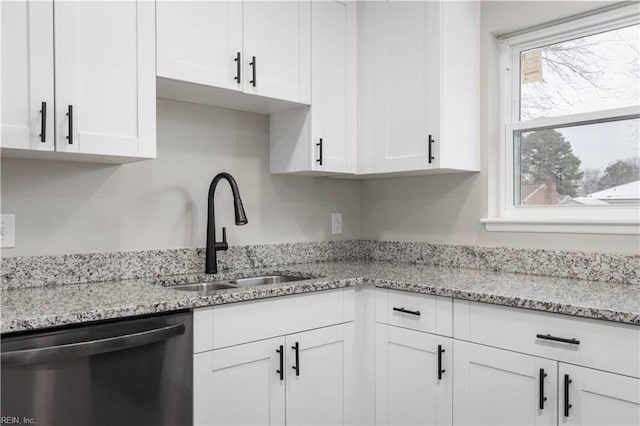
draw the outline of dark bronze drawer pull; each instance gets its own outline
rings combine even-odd
[[[579,345],[580,341],[574,338],[565,338],[553,336],[549,334],[544,335],[542,334],[537,334],[536,337],[540,339],[551,340],[549,341],[554,341],[571,344]]]
[[[408,310],[404,308],[393,307],[393,310],[399,312],[405,313],[417,316],[419,316],[421,315],[420,311],[416,310],[417,311]]]

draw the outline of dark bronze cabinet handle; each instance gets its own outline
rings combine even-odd
[[[236,75],[234,79],[239,85],[241,82],[241,53],[237,51],[236,57],[234,60],[236,63]]]
[[[278,350],[275,351],[280,354],[279,355],[279,369],[276,371],[279,375],[280,380],[283,381],[284,379],[284,356],[283,345],[280,345]]]
[[[416,311],[408,310],[404,308],[393,307],[393,311],[395,311],[408,314],[419,316],[421,315],[420,311]]]
[[[68,105],[68,111],[66,115],[68,116],[68,134],[67,138],[69,144],[73,144],[73,107],[72,105]]]
[[[539,409],[542,410],[544,409],[544,402],[546,402],[547,398],[545,397],[544,390],[544,380],[547,376],[543,368],[540,368],[539,373]]]
[[[568,374],[564,374],[564,417],[569,417],[569,409],[573,407],[570,403],[569,392],[569,386],[572,382]]]
[[[45,143],[46,141],[46,126],[47,110],[47,106],[46,102],[43,101],[41,104],[41,111],[40,109],[41,117],[41,131],[39,135],[41,143]]]
[[[252,80],[248,83],[252,84],[253,87],[256,87],[256,66],[257,68],[256,61],[256,57],[254,56],[252,56],[252,60],[249,65],[253,66],[252,67]]]
[[[542,334],[537,334],[536,336],[537,338],[547,340],[554,341],[571,344],[579,345],[580,341],[574,338],[565,338],[553,336],[549,334],[544,335]]]
[[[323,138],[320,138],[318,143],[315,145],[319,147],[319,157],[316,161],[321,167],[323,164]]]
[[[434,142],[434,139],[433,139],[431,134],[429,134],[428,137],[428,161],[430,165],[435,158],[432,154],[432,146]]]
[[[445,351],[446,350],[442,348],[442,345],[438,345],[438,380],[442,380],[442,374],[446,372],[446,370],[442,368],[442,355]]]
[[[296,365],[292,366],[292,369],[296,370],[296,376],[299,376],[300,374],[299,355],[299,342],[296,342],[294,346],[291,348],[295,350],[295,364]]]

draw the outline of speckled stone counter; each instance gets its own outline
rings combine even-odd
[[[230,303],[354,286],[374,286],[538,310],[640,325],[640,286],[627,284],[535,276],[519,274],[371,261],[350,261],[300,264],[240,270],[233,273],[206,276],[202,274],[175,275],[163,278],[140,279],[7,290],[2,292],[1,311],[1,332],[5,333],[79,323]],[[319,277],[302,281],[236,289],[221,290],[209,295],[180,291],[170,288],[174,284],[226,279],[272,273],[281,273]]]
[[[640,285],[640,255],[514,248],[385,241],[357,240],[330,241],[234,246],[218,254],[218,266],[220,271],[236,271],[245,269],[275,267],[279,265],[339,261],[388,261],[435,267],[460,268],[586,280],[624,283]],[[0,288],[4,290],[65,284],[73,284],[147,278],[152,279],[168,276],[197,274],[204,270],[205,250],[201,248],[185,248],[105,253],[87,253],[22,257],[1,257],[0,262]]]

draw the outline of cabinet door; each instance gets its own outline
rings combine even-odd
[[[560,363],[558,379],[560,396],[558,414],[558,425],[640,425],[640,379],[572,365]]]
[[[380,425],[399,425],[404,424],[439,425],[452,424],[452,371],[450,362],[452,350],[451,339],[425,333],[382,324],[376,324],[376,407],[375,424]],[[442,372],[438,375],[439,367]]]
[[[58,151],[133,157],[155,157],[155,3],[140,0],[136,1],[102,2],[66,1],[54,3],[55,20],[56,120],[56,147]]]
[[[201,353],[194,355],[194,425],[250,425],[269,425],[284,424],[285,385],[278,372],[280,368],[280,351],[285,338],[274,338]]]
[[[312,3],[312,127],[312,169],[335,172],[355,172],[357,151],[357,80],[356,3],[331,0]]]
[[[354,324],[345,324],[322,328],[293,335],[286,336],[287,361],[286,406],[286,423],[296,425],[337,425],[344,424],[345,396],[345,360],[349,358],[352,350],[352,340],[349,328]]]
[[[439,51],[438,44],[440,2],[388,2],[371,4],[371,10],[364,12],[363,35],[369,34],[373,37],[361,37],[361,43],[370,45],[364,48],[361,69],[365,100],[371,100],[372,106],[363,108],[363,127],[372,128],[373,132],[365,132],[364,150],[373,150],[374,171],[378,173],[429,169],[434,166],[428,159],[429,133],[438,124],[439,98]]]
[[[164,77],[206,85],[238,90],[242,89],[242,75],[237,79],[239,67],[242,63],[242,58],[236,62],[237,55],[242,55],[242,3],[238,1],[187,1],[159,1],[157,5],[156,21],[157,25],[157,75]]]
[[[28,149],[50,151],[54,150],[53,38],[53,1],[31,1],[2,1],[1,6],[1,91],[1,114],[0,121],[1,126],[0,147],[9,148]]]
[[[455,425],[555,425],[557,409],[557,362],[512,352],[455,340],[453,351],[454,388],[453,399],[454,414],[453,419]],[[544,399],[541,407],[540,403],[541,394]]]
[[[310,102],[310,79],[311,75],[310,62],[310,34],[311,20],[309,0],[297,0],[295,1],[276,1],[270,2],[251,1],[243,3],[243,18],[244,71],[245,75],[244,82],[245,92],[280,99],[305,103]]]

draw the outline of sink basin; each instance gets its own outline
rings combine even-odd
[[[279,283],[297,281],[308,279],[308,277],[293,276],[283,275],[269,275],[267,276],[259,276],[255,277],[241,278],[229,281],[229,283],[233,284],[239,287],[247,287]]]
[[[206,282],[191,284],[183,284],[171,286],[169,288],[181,291],[187,291],[205,293],[210,293],[219,290],[248,287],[305,280],[314,277],[304,276],[276,275],[264,275],[266,276],[261,276],[241,278],[231,280],[210,282]]]
[[[209,282],[207,283],[186,284],[171,286],[170,288],[182,291],[205,292],[209,292],[219,290],[232,288],[236,288],[237,286],[226,283],[221,283]]]

